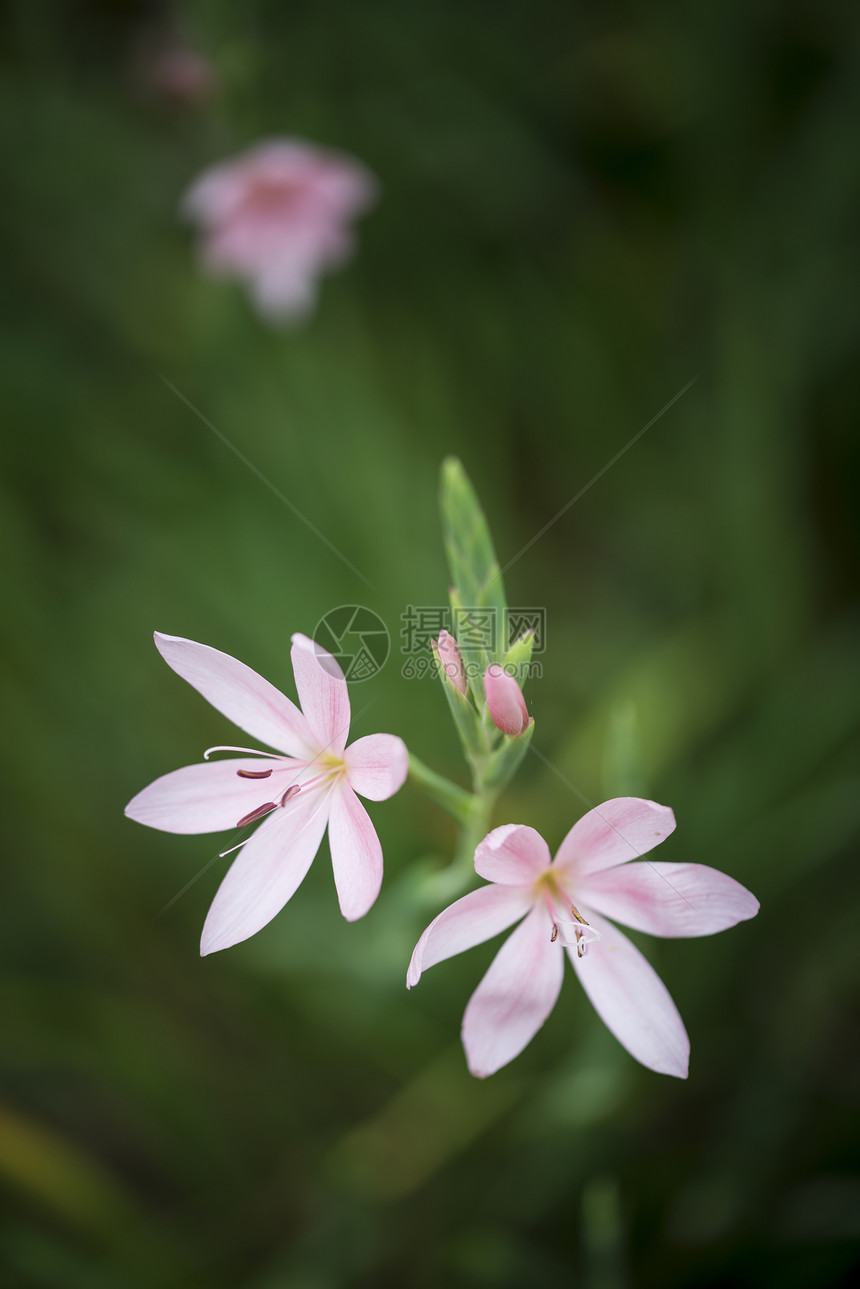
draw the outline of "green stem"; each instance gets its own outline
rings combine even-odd
[[[489,830],[490,818],[497,794],[493,792],[483,792],[472,797],[469,818],[464,821],[459,840],[454,865],[457,869],[466,869],[470,876],[473,871],[474,852],[479,842],[483,840]]]
[[[429,796],[458,820],[465,829],[472,817],[475,799],[473,795],[444,777],[431,770],[410,752],[409,757],[409,779],[425,791]]]
[[[468,817],[462,823],[455,856],[447,867],[435,874],[428,892],[432,894],[431,903],[438,906],[447,904],[457,899],[475,885],[474,856],[475,849],[488,831],[491,812],[495,801],[496,793],[482,793],[472,796]]]

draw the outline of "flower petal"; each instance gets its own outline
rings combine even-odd
[[[407,989],[417,984],[423,972],[437,963],[486,941],[509,927],[526,913],[533,902],[531,894],[522,888],[500,885],[487,885],[462,897],[438,915],[422,934],[412,955],[407,976]]]
[[[589,944],[586,956],[579,958],[575,948],[568,946],[568,952],[578,976],[592,1004],[607,1027],[634,1058],[652,1070],[682,1078],[688,1077],[689,1040],[679,1013],[667,989],[653,968],[635,946],[612,924],[591,911],[583,909],[584,917],[603,938]]]
[[[662,937],[687,937],[713,934],[754,916],[759,911],[759,902],[746,888],[729,876],[710,867],[694,864],[646,861],[607,869],[580,880],[576,888],[577,897],[589,906],[629,927]]]
[[[277,791],[279,797],[298,773],[271,779],[252,780],[240,777],[236,772],[243,769],[254,772],[292,769],[296,763],[285,760],[272,760],[254,757],[205,762],[182,768],[162,776],[137,794],[124,809],[126,816],[150,827],[178,834],[207,833],[236,827],[239,820],[255,807],[275,798],[270,794]]]
[[[297,633],[292,638],[291,655],[296,685],[303,713],[314,737],[322,749],[336,756],[343,755],[350,724],[350,707],[347,684],[340,666],[332,656],[305,636]]]
[[[355,792],[370,800],[379,801],[388,799],[402,787],[408,775],[408,752],[403,740],[396,736],[384,734],[367,735],[353,742],[345,751],[344,756],[349,784]]]
[[[201,942],[202,956],[226,948],[247,939],[261,929],[281,910],[297,889],[307,872],[318,850],[327,822],[330,793],[310,790],[305,794],[301,794],[261,825],[239,853],[223,880],[207,915]]]
[[[629,797],[612,799],[593,809],[575,824],[563,841],[556,856],[555,868],[566,870],[577,878],[642,856],[669,836],[676,826],[672,810],[649,800]]]
[[[479,844],[475,852],[474,863],[476,871],[483,877],[494,882],[510,885],[532,884],[551,864],[551,855],[546,842],[535,829],[523,825],[509,824],[494,829]]]
[[[183,196],[181,206],[181,215],[206,227],[214,226],[231,217],[241,205],[247,191],[247,179],[245,173],[231,161],[211,167],[201,174]]]
[[[478,1077],[487,1077],[512,1060],[521,1052],[547,1019],[556,1001],[562,982],[564,958],[561,942],[551,943],[551,926],[544,907],[537,906],[502,946],[468,1004],[463,1020],[462,1037],[470,1071]]]
[[[272,685],[246,665],[219,650],[193,641],[156,632],[155,643],[168,665],[181,676],[232,722],[259,740],[290,755],[304,758],[315,748],[308,724],[298,708]]]
[[[260,265],[251,275],[251,294],[258,311],[266,318],[275,321],[284,321],[291,318],[301,320],[310,314],[316,302],[317,292],[312,265],[283,260]],[[218,254],[217,247],[212,245],[209,258],[213,258]]]
[[[372,906],[380,891],[383,875],[383,857],[381,845],[369,815],[348,784],[341,783],[333,794],[329,823],[329,839],[335,883],[341,912],[347,920],[353,921],[364,916]]]

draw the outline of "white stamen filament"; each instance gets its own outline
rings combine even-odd
[[[583,919],[571,921],[560,919],[553,925],[553,940],[560,936],[563,943],[569,946],[575,946],[578,958],[582,958],[587,954],[589,943],[602,939],[600,933]]]
[[[586,955],[589,943],[601,939],[601,935],[584,918],[574,904],[568,904],[573,920],[565,916],[559,916],[558,898],[545,893],[546,904],[552,920],[552,927],[550,940],[553,944],[560,938],[563,944],[576,948],[577,957],[582,958]]]
[[[230,745],[217,745],[207,749],[204,753],[204,760],[209,760],[211,754],[217,752],[234,752],[250,754],[274,760],[283,759],[278,754],[262,750]]]
[[[222,852],[219,852],[219,857],[223,858],[244,846],[249,839],[245,838],[233,846]]]

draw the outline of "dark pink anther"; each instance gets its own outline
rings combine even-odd
[[[277,808],[276,802],[268,802],[250,812],[238,821],[235,827],[240,828],[266,815]]]

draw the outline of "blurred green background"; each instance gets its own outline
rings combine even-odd
[[[841,3],[534,3],[184,3],[22,1],[5,12],[1,120],[7,197],[0,208],[8,306],[3,338],[2,498],[6,863],[2,917],[1,1282],[14,1287],[320,1289],[360,1286],[813,1286],[842,1284],[857,1260],[860,1217],[857,1030],[858,620],[854,593],[857,378],[858,23]],[[457,742],[435,682],[402,679],[396,639],[404,606],[444,604],[447,587],[435,498],[441,457],[460,455],[479,491],[505,564],[695,375],[699,381],[510,568],[508,601],[547,608],[544,678],[529,685],[539,750],[592,802],[633,790],[674,806],[679,825],[660,857],[719,866],[761,897],[760,917],[715,939],[640,942],[674,994],[692,1038],[691,1078],[684,1084],[642,1070],[604,1029],[569,973],[555,1013],[521,1058],[485,1083],[469,1078],[458,1039],[462,1011],[496,944],[437,967],[411,995],[403,987],[409,952],[433,910],[418,904],[415,874],[446,862],[455,838],[448,820],[412,787],[372,810],[387,856],[383,896],[366,920],[349,926],[338,915],[326,846],[290,906],[254,940],[206,960],[198,958],[199,929],[227,861],[218,861],[165,910],[219,848],[220,837],[170,837],[124,820],[123,804],[149,781],[237,733],[157,657],[153,627],[233,652],[292,695],[288,640],[338,604],[367,603],[390,625],[396,648],[383,673],[353,689],[354,732],[395,731],[432,767],[460,776]],[[379,206],[361,222],[356,259],[324,282],[318,312],[303,328],[266,328],[238,288],[202,278],[176,203],[203,166],[275,133],[295,134],[359,156],[380,179]],[[530,756],[494,820],[533,823],[555,847],[584,807],[542,761]],[[154,44],[185,40],[212,62],[218,85],[198,102],[169,102],[146,77]],[[167,378],[368,577],[369,591],[161,380]]]

